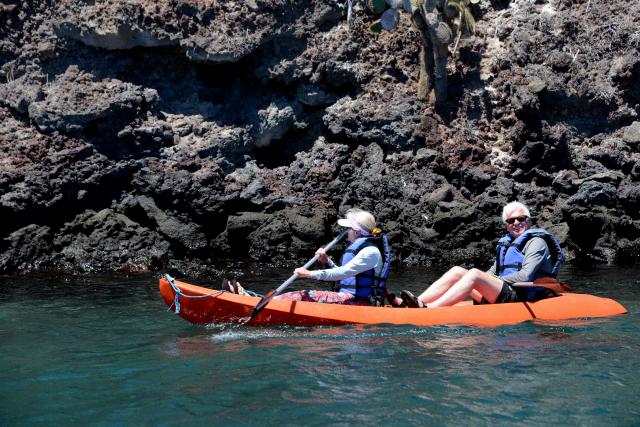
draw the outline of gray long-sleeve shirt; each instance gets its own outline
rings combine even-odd
[[[524,258],[521,269],[517,272],[512,273],[500,277],[509,285],[515,283],[532,281],[537,278],[544,277],[549,277],[549,273],[553,270],[553,263],[549,249],[544,239],[539,237],[533,237],[525,245],[523,249]],[[491,274],[496,274],[496,262],[494,261],[493,266],[487,271]]]

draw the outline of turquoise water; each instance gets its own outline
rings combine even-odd
[[[628,308],[631,314],[609,319],[572,321],[553,324],[528,323],[497,328],[435,327],[254,328],[238,326],[193,327],[166,309],[157,290],[157,274],[84,276],[19,275],[2,277],[3,291],[0,300],[0,426],[60,425],[151,426],[388,424],[393,425],[640,425],[640,356],[640,269],[603,267],[587,272],[566,270],[576,290],[615,298]],[[274,288],[289,275],[288,271],[255,270],[241,279],[258,291]],[[420,270],[393,274],[394,288],[418,289],[438,272]]]

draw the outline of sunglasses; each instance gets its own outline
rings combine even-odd
[[[527,216],[519,216],[517,217],[509,218],[504,221],[508,224],[514,224],[516,220],[520,223],[522,223],[526,221],[529,217]]]

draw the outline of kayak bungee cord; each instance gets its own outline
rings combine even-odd
[[[175,285],[174,280],[169,274],[165,274],[165,277],[172,288],[174,290],[175,296],[173,303],[168,309],[167,311],[171,310],[175,305],[175,313],[179,314],[180,310],[180,306],[179,297],[182,296],[186,298],[195,298],[193,299],[205,298],[218,295],[225,292],[221,290],[219,291],[215,291],[209,294],[205,295],[188,295],[183,293],[180,288]]]

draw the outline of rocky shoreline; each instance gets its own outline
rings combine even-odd
[[[374,19],[356,0],[353,19],[347,25],[345,3],[331,0],[159,1],[1,0],[0,17],[0,271],[47,269],[78,271],[116,270],[197,269],[225,259],[243,259],[287,266],[306,258],[336,233],[335,220],[353,205],[373,211],[390,238],[397,264],[457,264],[485,266],[492,256],[494,243],[503,230],[498,218],[502,204],[517,199],[531,206],[538,225],[550,228],[560,238],[569,261],[579,262],[639,263],[640,259],[640,49],[640,10],[627,2],[484,0],[471,8],[478,24],[475,36],[461,40],[455,57],[450,62],[447,101],[437,107],[417,98],[419,39],[404,15],[397,30],[376,35],[367,29]]]

